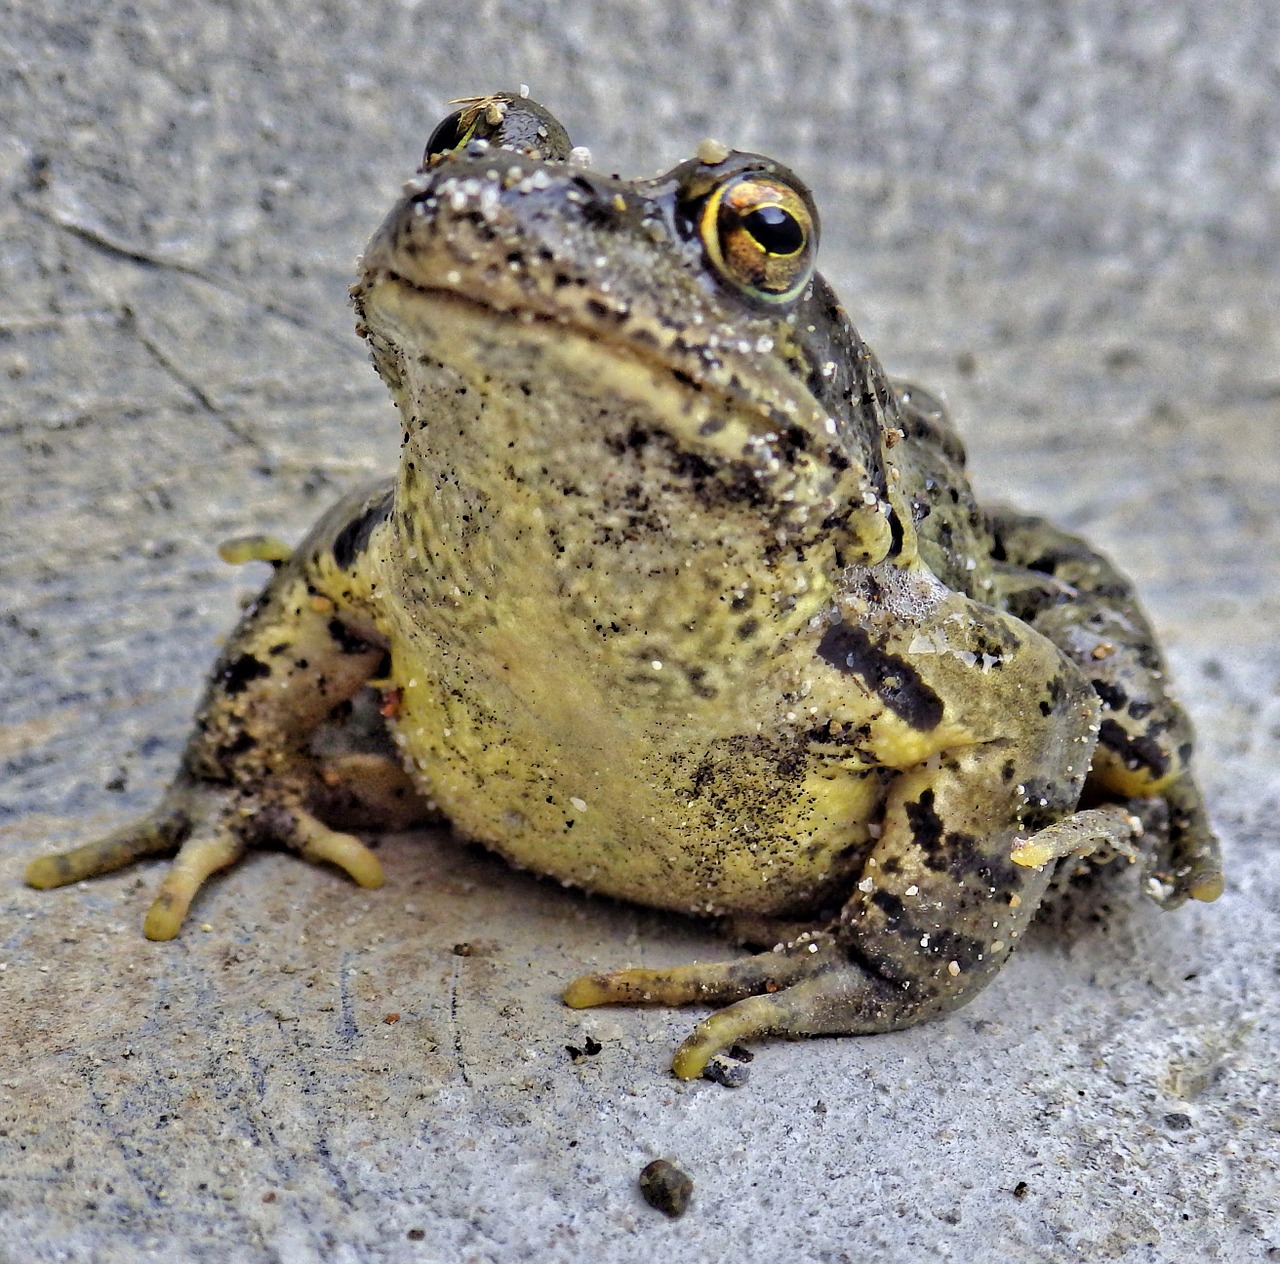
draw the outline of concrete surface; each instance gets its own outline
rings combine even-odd
[[[0,1261],[433,1261],[1254,1261],[1280,1258],[1278,1055],[1280,726],[1280,23],[1269,0],[1054,4],[1048,0],[552,5],[536,0],[348,5],[256,0],[220,5],[19,0],[0,12],[0,575],[0,756]],[[745,1089],[673,1082],[666,1063],[696,1014],[629,1011],[573,1014],[556,1001],[565,980],[597,964],[672,962],[724,952],[702,926],[554,889],[438,834],[391,839],[381,849],[392,884],[372,894],[277,854],[260,854],[208,889],[179,942],[149,945],[137,930],[157,864],[59,893],[23,888],[24,858],[103,831],[152,802],[172,766],[203,671],[256,576],[220,565],[213,543],[252,528],[296,537],[338,492],[393,462],[397,427],[344,306],[353,261],[452,96],[526,82],[609,167],[639,173],[676,162],[706,133],[780,156],[813,182],[825,215],[824,265],[888,365],[944,391],[962,420],[981,488],[1089,532],[1140,581],[1202,735],[1200,766],[1227,852],[1229,888],[1221,903],[1163,915],[1122,881],[1088,886],[1046,920],[993,987],[951,1020],[896,1036],[762,1046]],[[639,1200],[636,1174],[661,1154],[695,1177],[693,1208],[671,1223]],[[602,1044],[576,1065],[565,1049]]]

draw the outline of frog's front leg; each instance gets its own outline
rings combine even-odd
[[[275,576],[242,619],[219,657],[198,710],[179,771],[158,808],[143,818],[69,852],[33,860],[25,874],[30,885],[46,889],[112,871],[142,857],[177,850],[176,858],[145,918],[144,933],[153,940],[176,936],[195,893],[210,874],[237,861],[252,842],[271,841],[288,846],[310,861],[335,863],[363,886],[376,887],[383,881],[380,863],[359,838],[330,829],[313,813],[317,805],[335,800],[335,789],[307,748],[316,729],[375,675],[385,674],[386,651],[375,624],[365,561],[390,511],[392,489],[384,485],[349,496],[333,508],[289,559],[259,550],[249,555],[279,563]]]
[[[1100,704],[1085,680],[1048,640],[988,608],[952,596],[922,622],[873,638],[861,627],[838,626],[824,637],[828,660],[847,664],[850,689],[882,696],[886,705],[872,716],[866,746],[903,761],[887,792],[879,837],[866,854],[858,880],[838,918],[768,952],[734,962],[588,976],[571,983],[564,1000],[575,1007],[605,1003],[724,1004],[681,1045],[672,1067],[682,1079],[698,1075],[711,1055],[735,1041],[769,1035],[868,1034],[909,1026],[964,1004],[999,971],[1035,911],[1052,876],[1053,865],[1016,864],[1010,853],[1043,830],[1072,817],[1094,744]],[[1130,841],[1133,828],[1118,818],[1109,826],[1122,846]]]

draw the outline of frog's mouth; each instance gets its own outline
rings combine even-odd
[[[710,365],[681,347],[677,332],[636,315],[610,315],[594,297],[551,305],[486,285],[491,278],[451,268],[425,277],[419,270],[391,267],[367,271],[353,291],[364,337],[377,326],[376,309],[388,286],[399,292],[398,307],[416,304],[436,310],[437,320],[448,323],[450,311],[467,312],[504,330],[508,339],[540,342],[554,358],[558,343],[573,344],[578,358],[633,364],[671,382],[683,404],[666,410],[665,423],[709,457],[719,456],[772,466],[811,446],[809,435],[813,428],[825,429],[826,418],[801,380],[762,370],[760,362],[737,365],[722,351],[719,365]],[[844,468],[850,461],[830,434],[823,455],[828,465]]]
[[[491,447],[535,450],[545,443],[563,441],[574,424],[585,421],[596,429],[596,457],[654,440],[675,454],[677,466],[707,494],[714,487],[717,500],[735,500],[772,525],[775,540],[800,544],[831,532],[834,524],[854,526],[848,511],[851,484],[857,497],[857,543],[845,542],[851,561],[883,556],[890,530],[875,498],[860,494],[864,471],[806,450],[784,427],[762,424],[761,411],[729,392],[695,381],[646,344],[521,309],[505,310],[447,288],[423,285],[388,269],[362,280],[356,300],[376,367],[393,390],[408,428],[437,424],[461,403],[460,421],[473,428],[481,418],[475,401],[502,399]]]

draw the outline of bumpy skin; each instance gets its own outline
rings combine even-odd
[[[1147,891],[1166,906],[1220,893],[1218,853],[1189,770],[1191,735],[1184,712],[1164,693],[1165,668],[1127,580],[1083,542],[1035,519],[979,508],[965,478],[963,449],[935,400],[888,380],[820,276],[764,292],[742,259],[800,269],[818,234],[808,191],[777,163],[713,146],[655,181],[621,182],[566,163],[568,139],[541,107],[502,95],[471,101],[435,134],[424,166],[369,245],[353,295],[361,331],[401,413],[405,443],[397,480],[340,503],[279,570],[218,661],[176,784],[153,816],[97,844],[32,864],[31,882],[53,886],[186,842],[145,927],[154,938],[174,935],[201,879],[261,837],[283,842],[375,886],[382,874],[363,843],[320,822],[360,783],[369,822],[404,823],[415,806],[376,754],[339,770],[316,755],[313,732],[374,678],[415,787],[462,832],[524,866],[591,889],[682,912],[720,915],[768,952],[722,964],[579,978],[565,1001],[724,1004],[680,1046],[676,1074],[696,1076],[714,1051],[749,1036],[878,1032],[909,1025],[962,1005],[1004,965],[1062,859],[1102,848],[1145,857]],[[760,178],[784,186],[794,222],[743,220],[774,252],[723,227],[720,192]],[[263,543],[241,551],[279,562],[279,550]]]

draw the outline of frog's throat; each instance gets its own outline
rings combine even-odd
[[[467,428],[497,424],[488,441],[494,453],[552,442],[569,417],[597,425],[596,454],[603,459],[611,445],[636,442],[639,435],[657,436],[685,456],[693,474],[714,472],[720,483],[733,485],[762,521],[767,520],[779,543],[807,544],[823,537],[843,564],[875,564],[894,548],[891,507],[878,496],[865,466],[840,450],[833,460],[834,439],[815,453],[795,442],[796,433],[827,433],[829,421],[800,381],[792,387],[790,417],[754,399],[739,376],[719,388],[695,383],[653,351],[607,337],[606,333],[522,312],[502,311],[446,290],[433,290],[384,270],[363,280],[356,293],[361,333],[371,345],[374,364],[394,394],[408,433],[462,410]],[[524,396],[524,407],[485,408],[489,400]]]

